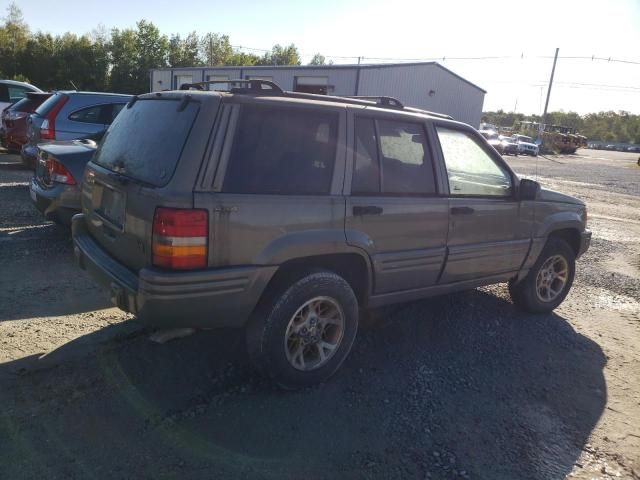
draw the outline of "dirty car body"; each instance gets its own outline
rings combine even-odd
[[[287,387],[316,383],[332,375],[349,351],[357,326],[357,310],[509,281],[514,301],[536,311],[550,311],[564,298],[573,279],[572,262],[589,247],[585,205],[577,199],[543,190],[532,180],[520,180],[498,154],[475,129],[442,115],[405,109],[398,103],[252,89],[223,92],[178,91],[137,96],[114,122],[86,170],[82,184],[82,213],[73,218],[73,237],[78,263],[106,288],[116,306],[137,315],[140,321],[158,327],[247,327],[249,349],[268,366],[275,381]],[[558,294],[546,303],[543,297]]]

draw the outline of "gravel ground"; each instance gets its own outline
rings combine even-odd
[[[571,156],[507,159],[519,174],[537,176],[543,185],[586,199],[594,237],[591,249],[581,260],[572,293],[554,314],[537,316],[516,312],[503,285],[378,310],[366,321],[344,366],[330,382],[301,392],[282,393],[254,374],[248,365],[241,331],[208,331],[158,346],[130,317],[110,307],[104,295],[73,262],[69,231],[43,221],[29,202],[28,173],[15,165],[15,157],[0,154],[0,437],[0,478],[207,478],[333,479],[338,478],[501,479],[640,478],[640,168],[635,165],[637,155],[585,150]]]

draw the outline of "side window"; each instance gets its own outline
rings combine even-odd
[[[435,194],[435,179],[431,160],[429,156],[425,131],[422,124],[381,120],[377,122],[380,140],[382,172],[382,193],[403,195],[410,194],[422,195]]]
[[[6,85],[4,85],[0,84],[0,102],[4,102],[7,103],[11,100],[10,99]]]
[[[510,175],[481,147],[469,133],[437,126],[437,132],[445,161],[451,195],[501,196],[499,197],[511,196],[512,188]]]
[[[286,108],[268,108],[252,106],[243,106],[238,121],[223,186],[224,192],[237,193],[270,194],[328,194],[330,190],[337,145],[338,116],[336,113],[313,110]]]
[[[352,193],[357,194],[374,194],[380,192],[380,177],[374,120],[365,118],[355,118],[355,158],[352,185]]]
[[[69,115],[69,119],[73,121],[81,122],[85,123],[104,124],[102,113],[102,109],[106,106],[100,105],[94,106],[79,110],[74,112]]]
[[[436,193],[434,173],[423,124],[355,117],[355,145],[354,168],[352,184],[352,194],[371,194],[382,193],[388,195],[430,195]]]

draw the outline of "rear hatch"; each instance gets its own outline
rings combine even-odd
[[[34,113],[30,114],[27,119],[27,141],[29,145],[34,146],[41,140],[40,130],[45,120],[49,123],[57,113],[68,100],[69,97],[66,94],[58,92],[49,97],[35,109]],[[52,140],[50,139],[42,139],[45,140]]]
[[[121,111],[107,131],[100,145],[86,169],[82,186],[82,207],[90,234],[112,256],[132,271],[151,265],[151,248],[154,213],[157,207],[193,208],[193,189],[219,104],[219,97],[209,94],[193,95],[189,92],[164,92],[144,95],[134,99]]]

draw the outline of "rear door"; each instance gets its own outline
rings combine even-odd
[[[445,268],[440,283],[449,283],[517,271],[522,264],[530,244],[530,223],[521,217],[520,204],[515,195],[513,175],[496,152],[489,148],[478,133],[462,127],[440,125],[435,128],[446,167],[449,187],[450,218],[448,240],[448,254]]]
[[[274,101],[247,101],[238,95],[237,103],[228,100],[222,109],[221,123],[226,129],[218,129],[211,158],[220,158],[219,163],[211,160],[204,171],[195,196],[195,207],[209,210],[212,243],[209,252],[210,264],[217,266],[228,265],[276,264],[286,260],[294,253],[299,256],[335,253],[344,243],[344,200],[342,193],[344,166],[344,140],[346,128],[346,111],[331,105],[314,105]]]
[[[104,249],[130,269],[136,270],[151,264],[151,244],[153,219],[156,207],[193,208],[193,188],[213,122],[213,115],[209,108],[201,115],[202,103],[186,95],[164,94],[163,95],[138,99],[130,108],[125,108],[112,124],[86,170],[82,188],[82,205],[90,233]],[[197,119],[203,122],[203,128],[194,128]]]
[[[348,243],[365,249],[372,258],[375,272],[374,295],[430,286],[437,282],[445,256],[448,216],[448,203],[446,197],[440,197],[436,170],[425,124],[421,120],[408,116],[401,117],[385,112],[350,109],[353,137],[349,139],[351,152],[347,178],[351,178],[346,204],[346,234]]]

